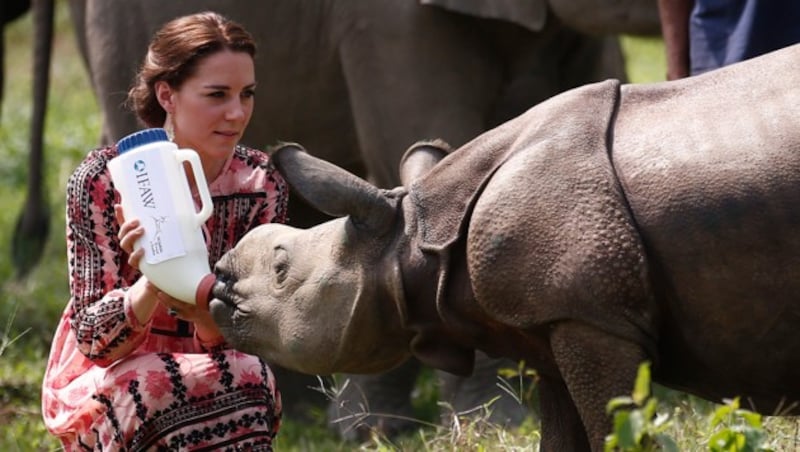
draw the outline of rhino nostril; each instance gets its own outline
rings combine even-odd
[[[217,284],[221,284],[226,285],[232,284],[234,279],[230,273],[225,271],[222,271],[217,267],[214,272],[215,272]]]
[[[219,278],[218,277],[212,289],[212,293],[216,296],[219,293],[223,291],[225,286],[225,282]]]
[[[214,284],[211,288],[211,296],[227,304],[231,304],[231,285],[228,281],[218,278],[214,283]]]
[[[236,280],[229,274],[221,272],[217,272],[216,279],[211,292],[214,298],[215,298],[230,306],[235,306],[233,288]]]

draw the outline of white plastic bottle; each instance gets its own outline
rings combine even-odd
[[[194,150],[180,149],[169,140],[163,128],[144,129],[125,137],[116,144],[119,155],[111,160],[108,165],[114,183],[121,196],[121,202],[126,219],[138,218],[144,227],[145,233],[134,245],[134,249],[144,247],[144,256],[139,265],[141,272],[159,289],[179,300],[207,308],[209,294],[215,279],[209,268],[207,250],[201,227],[212,213],[213,205],[199,157]],[[196,210],[183,162],[189,162],[202,203],[201,211]]]

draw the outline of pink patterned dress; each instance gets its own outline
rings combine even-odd
[[[120,201],[106,165],[117,153],[114,146],[92,151],[70,177],[67,192],[67,245],[71,295],[54,337],[43,384],[42,403],[44,420],[48,429],[60,438],[66,450],[270,450],[280,424],[281,401],[272,372],[259,358],[233,350],[224,343],[203,343],[195,333],[193,324],[170,316],[160,304],[147,324],[138,323],[125,293],[141,274],[127,263],[127,255],[121,251],[113,206]],[[219,176],[209,186],[215,210],[204,226],[211,266],[247,232],[261,223],[286,221],[288,187],[265,153],[239,145]]]

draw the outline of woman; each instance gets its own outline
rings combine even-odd
[[[165,295],[137,270],[144,252],[132,248],[144,231],[136,218],[124,218],[106,163],[117,155],[115,145],[91,151],[70,177],[67,192],[67,240],[71,296],[54,337],[43,385],[43,413],[47,429],[59,436],[66,450],[179,450],[269,450],[280,423],[281,405],[272,372],[260,359],[228,348],[208,313]],[[179,148],[191,148],[198,152],[214,203],[214,212],[203,227],[211,265],[252,228],[264,222],[285,222],[289,189],[264,153],[238,144],[252,114],[255,88],[254,43],[251,36],[239,25],[215,13],[206,12],[175,19],[155,34],[129,99],[131,106],[146,126],[167,128]]]

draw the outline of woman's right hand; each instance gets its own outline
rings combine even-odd
[[[133,267],[137,269],[140,261],[144,254],[143,248],[133,251],[134,245],[144,234],[144,229],[139,220],[134,218],[129,221],[125,221],[123,210],[120,204],[116,204],[114,207],[115,214],[117,221],[120,225],[120,229],[118,234],[121,249],[128,254],[128,263]]]
[[[133,250],[134,245],[144,234],[144,229],[137,218],[129,221],[125,221],[124,215],[121,205],[117,204],[114,207],[115,214],[117,221],[120,225],[118,236],[120,240],[120,246],[123,251],[128,254],[128,263],[134,268],[139,269],[139,263],[144,255],[144,249],[140,247],[137,251]],[[149,321],[158,303],[158,296],[159,290],[156,286],[149,282],[145,276],[143,276],[131,286],[128,294],[134,312],[139,322],[143,324]]]

